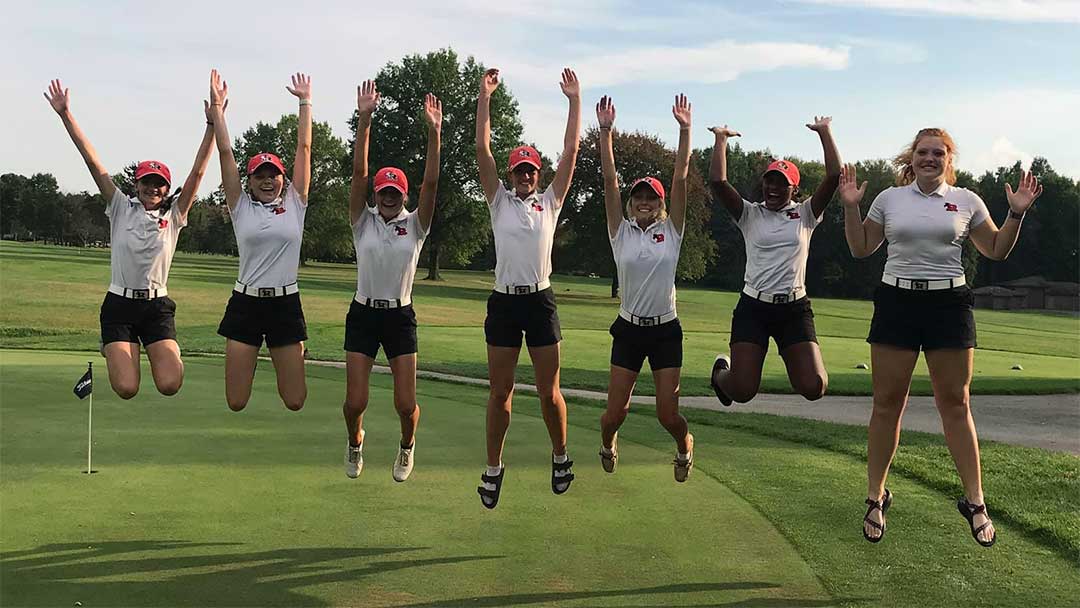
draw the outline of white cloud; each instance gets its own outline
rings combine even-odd
[[[845,6],[883,10],[917,15],[929,13],[995,20],[1022,22],[1067,22],[1080,23],[1080,3],[1075,0],[792,0],[802,3],[836,6]]]
[[[974,165],[986,167],[1010,166],[1019,160],[1025,168],[1030,165],[1033,155],[1018,148],[1008,137],[1000,136],[994,140],[989,149],[980,153],[975,160]]]

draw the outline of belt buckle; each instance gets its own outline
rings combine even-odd
[[[515,295],[526,295],[531,293],[531,286],[527,285],[519,285],[513,287]]]
[[[146,300],[150,299],[150,289],[131,289],[131,299],[142,299]]]
[[[656,324],[656,317],[649,317],[647,318],[639,318],[640,324],[642,326],[652,326]]]
[[[376,299],[372,301],[373,307],[377,309],[386,309],[390,308],[390,301],[385,299]]]
[[[929,280],[911,280],[911,286],[912,290],[929,290]]]
[[[276,296],[276,288],[258,288],[258,297],[272,297]]]
[[[784,304],[788,303],[790,298],[789,294],[776,294],[772,296],[772,303],[777,304]]]

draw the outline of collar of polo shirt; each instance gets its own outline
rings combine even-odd
[[[377,207],[368,207],[368,211],[387,224],[395,223],[408,219],[409,212],[403,205],[398,214],[393,218],[386,220],[379,212]]]
[[[910,188],[920,195],[927,198],[934,196],[943,197],[950,187],[948,183],[943,181],[935,190],[929,193],[924,193],[919,186],[917,180],[915,180],[910,183]]]
[[[636,220],[632,218],[626,218],[626,220],[631,226],[631,227],[642,231],[643,232],[647,232],[652,229],[661,227],[669,219],[666,217],[662,219],[657,219],[653,221],[650,225],[643,229],[640,226]]]

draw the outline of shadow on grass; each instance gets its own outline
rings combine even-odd
[[[438,600],[429,602],[395,605],[395,608],[436,608],[460,606],[481,607],[514,606],[619,598],[639,598],[643,596],[743,591],[751,591],[761,589],[775,589],[779,585],[763,582],[730,582],[726,583],[698,583],[676,584],[630,589],[536,593],[526,593]],[[764,608],[778,607],[811,608],[836,605],[837,601],[830,599],[809,599],[764,597],[720,603],[677,604],[679,606],[746,606]],[[666,608],[676,604],[658,604]]]
[[[329,583],[355,582],[367,576],[403,569],[504,558],[500,555],[476,556],[469,555],[416,559],[396,555],[429,549],[425,547],[319,548],[278,549],[243,553],[225,552],[185,555],[175,553],[238,546],[243,543],[197,543],[169,540],[142,540],[54,544],[46,545],[30,550],[0,553],[0,577],[4,582],[0,596],[1,605],[42,606],[72,605],[77,601],[87,606],[326,606],[328,602],[302,593],[301,588]]]

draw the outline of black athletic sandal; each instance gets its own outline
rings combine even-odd
[[[477,491],[481,498],[483,506],[489,509],[493,509],[497,506],[500,494],[505,471],[503,466],[497,476],[490,476],[485,473],[481,475],[482,484],[478,486]],[[495,486],[495,490],[488,490],[483,484],[491,484]]]
[[[554,494],[560,495],[566,492],[569,488],[570,484],[575,478],[572,472],[573,461],[569,459],[562,463],[557,463],[552,459],[552,465],[551,488]],[[557,484],[567,484],[562,489],[558,489]],[[557,477],[556,472],[565,472],[565,474]]]
[[[996,541],[996,529],[989,541],[984,541],[979,538],[979,534],[993,522],[987,514],[987,521],[976,528],[973,522],[975,515],[982,514],[986,515],[986,504],[975,505],[969,502],[965,496],[957,501],[957,507],[959,511],[965,518],[968,522],[973,537],[979,545],[986,547],[990,547],[994,545]]]
[[[867,512],[864,516],[863,536],[868,541],[872,543],[877,543],[883,538],[886,530],[886,523],[885,516],[892,503],[892,493],[886,488],[883,498],[879,501],[873,500],[868,498],[864,501],[868,506]],[[882,532],[876,537],[872,537],[867,533],[865,524],[869,524],[873,528],[880,530]],[[881,511],[882,521],[880,524],[870,519],[870,514],[875,510]]]
[[[732,405],[732,399],[722,391],[719,385],[715,380],[716,374],[720,371],[726,370],[730,368],[730,360],[727,355],[717,355],[712,370],[710,378],[710,384],[720,402],[726,407]]]

